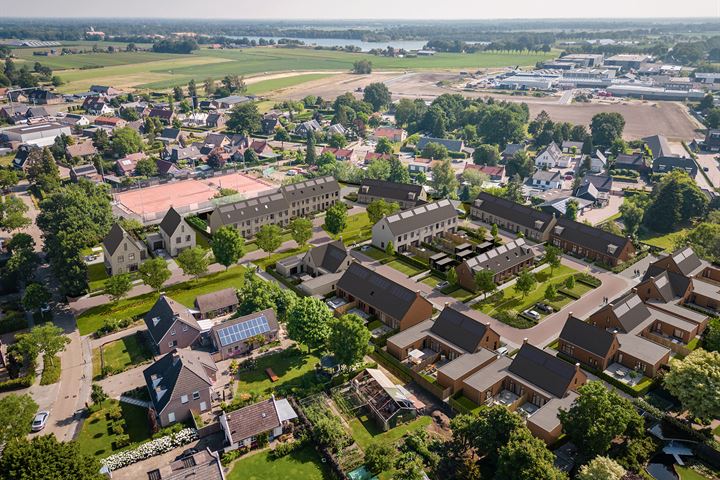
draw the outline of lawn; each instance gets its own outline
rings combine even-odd
[[[441,282],[445,280],[438,276],[433,274],[420,280],[421,283],[428,285],[434,288]]]
[[[332,238],[337,239],[341,237],[345,245],[349,245],[367,240],[371,237],[371,230],[372,226],[366,212],[356,214],[347,216],[346,227],[337,235],[330,234]],[[327,231],[327,228],[323,224],[323,228]]]
[[[4,155],[0,155],[0,167],[6,167],[10,165],[14,159],[15,158],[15,154],[13,153],[9,153],[11,154]]]
[[[102,348],[103,365],[109,369],[112,373],[118,373],[125,370],[130,367],[144,362],[152,358],[152,354],[146,342],[137,334],[130,334],[130,335],[106,344],[99,348],[93,350],[93,375],[95,379],[101,375],[100,348]]]
[[[148,294],[121,300],[117,302],[101,305],[91,308],[77,317],[78,328],[81,335],[86,335],[94,332],[103,325],[104,319],[121,319],[141,316],[151,309],[157,298],[157,294],[153,292]],[[244,266],[235,266],[225,271],[205,276],[198,279],[170,286],[163,289],[167,295],[188,307],[192,307],[196,296],[230,287],[240,288],[244,280]]]
[[[316,378],[314,371],[315,366],[319,361],[318,356],[302,354],[296,348],[261,358],[257,362],[255,369],[239,373],[237,377],[237,388],[238,394],[249,393],[256,393],[263,397],[269,396],[275,390],[281,387],[286,388],[300,387],[314,382]],[[275,382],[271,382],[266,372],[266,368],[271,368],[280,379]]]
[[[381,261],[391,257],[387,253],[380,249],[373,246],[371,246],[364,251],[361,251],[359,248],[355,250],[360,252],[365,255],[377,261]]]
[[[441,292],[461,302],[467,301],[475,297],[477,294],[469,291],[462,288],[455,288],[455,289],[446,293],[446,288]]]
[[[681,466],[679,465],[675,465],[674,468],[676,472],[679,476],[681,480],[710,480],[710,477],[707,477],[690,468]]]
[[[465,396],[461,395],[457,398],[453,398],[454,402],[456,402],[462,407],[468,410],[469,412],[474,414],[479,412],[482,407],[477,404]]]
[[[413,265],[403,262],[399,260],[394,260],[386,264],[386,265],[399,271],[409,277],[412,277],[421,273],[428,269],[421,269]]]
[[[87,264],[87,273],[89,288],[91,292],[102,290],[105,282],[109,277],[106,271],[104,263],[100,262],[101,263]]]
[[[414,430],[426,428],[432,421],[429,416],[422,416],[410,422],[402,424],[386,432],[380,430],[374,420],[365,415],[352,419],[349,423],[351,429],[351,433],[354,439],[363,450],[373,443],[393,444],[401,438],[407,433]]]
[[[687,233],[688,229],[681,229],[680,231],[663,234],[642,230],[639,235],[639,240],[644,243],[660,248],[666,251],[671,251],[675,249],[675,244],[683,235]]]
[[[117,451],[132,447],[139,443],[149,439],[151,434],[147,414],[147,409],[124,403],[120,403],[115,400],[107,400],[99,411],[91,414],[83,423],[82,428],[76,441],[81,453],[98,457],[105,457]],[[130,445],[123,448],[118,448],[113,444],[119,436],[111,431],[112,424],[116,421],[109,418],[108,414],[113,408],[121,408],[125,432],[129,436]]]
[[[278,459],[268,459],[268,451],[261,452],[241,459],[236,462],[227,477],[228,480],[287,480],[292,479],[315,480],[330,480],[332,477],[311,444]]]

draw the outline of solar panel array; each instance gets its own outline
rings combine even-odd
[[[234,324],[218,330],[217,333],[222,347],[245,340],[253,336],[266,333],[271,330],[267,319],[264,315],[240,323]]]

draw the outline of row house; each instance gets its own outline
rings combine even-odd
[[[435,237],[447,232],[455,233],[459,225],[457,211],[450,200],[444,199],[437,202],[426,204],[382,218],[372,228],[372,245],[385,251],[386,246],[392,242],[395,250],[399,252],[405,252],[410,246],[419,247],[421,243],[430,243]]]
[[[488,270],[494,273],[493,281],[498,285],[525,269],[530,268],[534,264],[536,255],[534,251],[526,242],[524,238],[520,238],[463,261],[455,268],[458,276],[458,283],[467,290],[476,291],[475,275],[482,270]]]
[[[362,182],[358,191],[358,203],[367,204],[371,203],[376,200],[384,200],[389,203],[397,203],[403,210],[415,207],[423,203],[427,203],[427,194],[421,185],[400,183],[388,181],[372,179],[364,179]]]

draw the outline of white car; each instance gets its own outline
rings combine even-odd
[[[539,320],[541,317],[541,316],[537,311],[533,310],[526,310],[524,313],[535,320]]]
[[[31,425],[31,429],[34,433],[40,431],[45,428],[49,415],[49,411],[41,411],[36,414],[33,420]]]
[[[370,246],[368,245],[363,245],[360,249],[360,251],[364,252],[369,250],[370,248]]]
[[[440,281],[435,287],[436,290],[441,290],[449,286],[449,282],[447,281]]]

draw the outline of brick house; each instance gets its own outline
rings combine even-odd
[[[455,269],[458,276],[458,283],[467,290],[476,291],[475,274],[482,270],[491,270],[494,275],[493,281],[498,285],[511,277],[532,266],[535,260],[535,252],[526,243],[524,238],[519,238],[508,243],[463,261]]]
[[[201,329],[191,312],[188,308],[163,294],[162,293],[150,311],[144,316],[144,320],[153,342],[160,354],[164,354],[179,348],[185,348],[194,344],[200,335]]]
[[[485,192],[481,192],[471,206],[471,216],[488,224],[495,224],[500,228],[516,233],[522,232],[524,236],[539,242],[547,241],[550,237],[551,229],[556,220],[552,215],[509,200],[491,195]]]
[[[627,261],[635,255],[635,249],[630,238],[621,236],[578,222],[564,218],[559,218],[551,231],[551,243],[564,251],[579,257],[601,262],[606,265],[614,266]]]
[[[260,345],[254,341],[261,335],[264,339],[263,343],[273,342],[278,338],[279,326],[273,309],[267,309],[258,312],[225,321],[212,327],[210,334],[211,340],[221,360],[224,360],[248,353]]]

